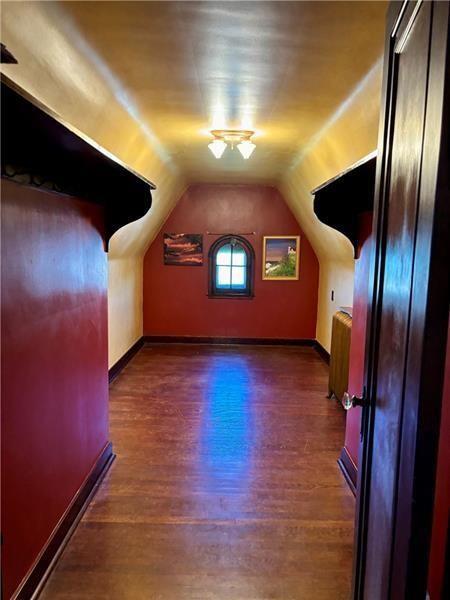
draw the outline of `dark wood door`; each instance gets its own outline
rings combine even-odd
[[[370,318],[366,368],[367,402],[363,416],[363,442],[360,460],[361,470],[358,494],[354,598],[372,600],[425,598],[438,435],[447,331],[449,296],[448,257],[450,245],[448,163],[449,139],[448,104],[449,96],[449,6],[447,2],[407,2],[391,4],[388,18],[374,216],[375,250],[372,264]]]

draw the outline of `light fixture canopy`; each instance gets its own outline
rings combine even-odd
[[[211,133],[214,139],[208,146],[213,154],[217,159],[221,158],[228,144],[230,144],[232,150],[236,145],[243,158],[248,159],[256,147],[254,143],[252,143],[251,138],[255,132],[251,130],[212,130]]]

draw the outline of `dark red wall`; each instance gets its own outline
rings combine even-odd
[[[144,262],[144,331],[145,335],[208,336],[251,338],[315,338],[319,266],[312,248],[279,192],[271,187],[251,185],[203,185],[192,186],[183,196],[147,252]],[[206,233],[256,233],[245,236],[252,245],[256,253],[255,276],[255,297],[251,299],[211,299],[207,297],[208,285],[208,249],[219,236]],[[264,235],[301,235],[299,281],[262,281],[262,241]],[[204,242],[204,263],[203,267],[163,266],[163,235],[165,233],[202,233]]]
[[[108,440],[107,333],[107,264],[101,236],[102,213],[100,208],[72,198],[2,180],[2,516],[3,547],[2,552],[4,597],[9,598],[30,568]]]
[[[364,369],[366,334],[366,327],[368,303],[368,291],[371,245],[372,241],[371,235],[373,212],[365,212],[360,217],[358,235],[359,241],[355,266],[352,324],[349,370],[349,377],[348,390],[351,395],[362,396],[364,382]],[[353,461],[357,466],[359,448],[361,411],[361,407],[356,407],[347,412],[346,421],[345,446]]]
[[[450,512],[450,326],[448,332],[442,408],[436,482],[434,511],[429,573],[429,591],[431,600],[439,600],[443,596],[443,586],[445,571],[445,558],[448,541]]]

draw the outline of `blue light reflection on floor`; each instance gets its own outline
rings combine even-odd
[[[253,425],[251,401],[252,384],[250,371],[245,356],[220,356],[213,358],[204,397],[204,406],[200,437],[201,437],[201,469],[211,487],[221,488],[226,487],[242,487],[246,482],[250,467],[253,432]]]

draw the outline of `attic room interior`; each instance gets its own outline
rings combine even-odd
[[[47,1],[3,1],[1,7],[1,596],[6,600],[437,600],[450,597],[450,397],[449,300],[450,4],[446,1]]]

